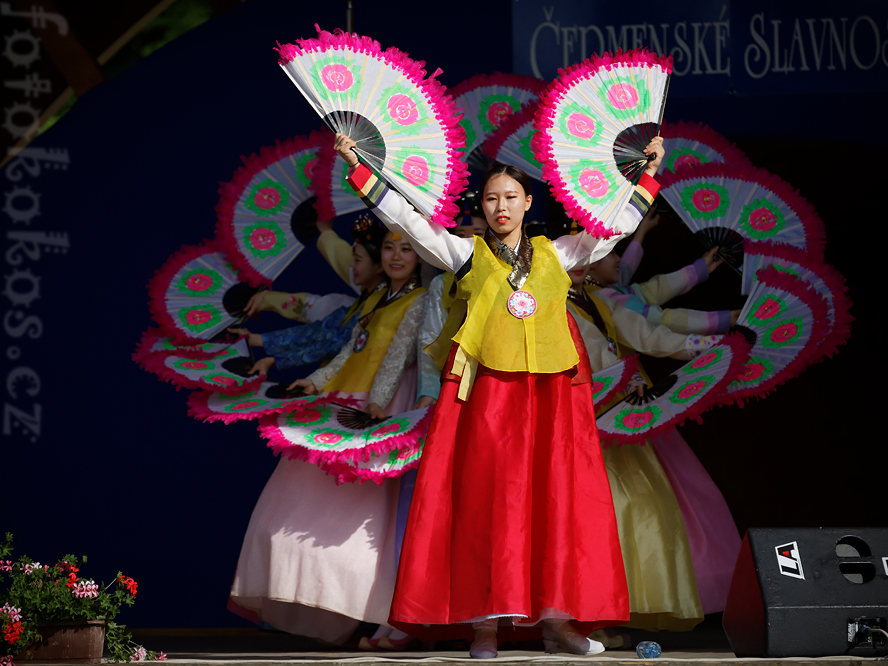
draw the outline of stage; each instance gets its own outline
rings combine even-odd
[[[404,652],[363,652],[354,647],[326,647],[308,639],[277,632],[248,627],[232,628],[171,628],[133,629],[134,639],[149,649],[165,651],[169,663],[266,666],[281,664],[425,664],[477,662],[469,659],[467,645],[453,642],[439,644],[430,649],[420,645]],[[717,615],[708,618],[691,632],[631,632],[633,649],[611,649],[602,654],[586,657],[564,654],[547,655],[532,644],[501,645],[498,657],[487,661],[499,664],[525,664],[620,663],[624,664],[655,663],[665,666],[673,664],[799,664],[822,663],[826,666],[880,662],[888,662],[888,657],[832,656],[824,657],[768,658],[737,658],[732,652]],[[644,661],[637,658],[633,645],[642,640],[656,640],[664,650],[658,659]]]

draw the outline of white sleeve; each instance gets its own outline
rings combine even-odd
[[[375,376],[369,395],[369,403],[374,403],[385,408],[392,399],[401,381],[405,368],[414,363],[416,359],[417,334],[420,326],[427,294],[423,293],[411,304],[401,321]]]
[[[565,270],[570,270],[596,262],[608,254],[622,237],[633,232],[640,222],[644,213],[634,206],[627,204],[618,216],[613,229],[619,233],[605,240],[585,231],[570,235],[564,235],[554,240],[553,244]]]

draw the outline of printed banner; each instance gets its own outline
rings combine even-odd
[[[593,3],[583,0],[550,0],[543,3],[513,1],[513,71],[546,79],[554,78],[558,69],[582,61],[591,54],[642,47],[674,57],[674,71],[669,96],[704,97],[732,94],[741,95],[815,93],[824,94],[885,92],[888,81],[888,3],[856,0],[839,3],[753,0],[743,2],[719,0],[672,3],[642,1],[630,3]]]

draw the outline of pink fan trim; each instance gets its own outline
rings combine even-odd
[[[806,235],[806,251],[811,256],[816,256],[818,261],[822,261],[825,243],[825,232],[824,225],[811,203],[788,183],[770,172],[753,166],[740,166],[718,163],[711,163],[704,165],[683,169],[678,172],[666,172],[658,179],[661,184],[661,192],[667,188],[690,180],[720,178],[732,179],[757,184],[769,191],[779,198],[796,213],[804,227]]]
[[[227,425],[233,422],[258,419],[271,414],[276,415],[284,411],[292,412],[301,411],[309,407],[329,402],[324,398],[310,402],[303,405],[297,402],[289,402],[283,401],[278,407],[269,407],[261,412],[241,413],[222,413],[212,410],[209,406],[209,400],[214,392],[205,390],[191,392],[188,399],[188,413],[191,417],[204,422],[221,422]],[[214,391],[220,394],[221,391]]]
[[[826,322],[828,308],[823,298],[809,285],[796,277],[779,271],[770,266],[757,271],[759,282],[787,292],[798,298],[812,310],[812,328],[809,342],[797,356],[772,377],[758,385],[723,393],[720,402],[728,404],[736,403],[742,407],[745,399],[752,397],[761,399],[771,393],[774,389],[800,374],[807,366],[821,359],[822,355],[818,349],[819,341],[824,338],[828,324]]]
[[[408,471],[418,467],[421,456],[400,468],[386,472],[380,472],[354,467],[342,462],[332,463],[322,467],[327,474],[335,477],[335,482],[339,485],[346,483],[355,483],[360,484],[366,481],[371,481],[380,486],[386,479],[400,477]]]
[[[753,166],[749,159],[736,145],[707,125],[700,123],[681,121],[671,123],[664,121],[661,127],[661,136],[665,139],[673,139],[682,138],[706,145],[721,155],[725,163],[737,166]],[[665,168],[662,173],[666,174]]]
[[[840,346],[846,343],[851,333],[851,323],[855,320],[850,312],[852,304],[844,278],[836,269],[823,261],[811,257],[807,252],[788,244],[753,241],[746,239],[744,243],[744,252],[748,255],[760,255],[784,260],[804,267],[819,277],[832,295],[834,321],[830,330],[818,346],[818,357],[814,362],[824,357],[832,357]]]
[[[459,208],[456,201],[468,184],[468,168],[460,158],[460,149],[465,147],[465,132],[459,122],[461,116],[457,113],[452,100],[446,93],[446,88],[436,79],[442,72],[437,68],[429,77],[424,69],[425,62],[412,60],[407,54],[394,47],[382,51],[379,43],[371,38],[338,30],[332,33],[323,30],[315,23],[318,34],[317,39],[299,39],[296,44],[277,45],[280,56],[279,64],[283,66],[304,53],[341,49],[347,49],[367,54],[383,61],[402,73],[427,99],[444,131],[447,148],[447,164],[448,176],[442,195],[430,217],[432,222],[447,227],[455,226]]]
[[[613,54],[606,52],[600,55],[595,55],[577,64],[558,70],[558,76],[540,95],[540,102],[534,121],[537,132],[530,143],[536,158],[541,163],[543,175],[556,199],[563,205],[567,214],[589,233],[601,238],[609,238],[619,234],[603,225],[603,221],[590,215],[576,200],[559,174],[554,156],[552,140],[549,133],[555,122],[556,105],[570,88],[594,75],[603,68],[608,70],[617,65],[640,65],[658,68],[667,73],[672,72],[672,57],[659,55],[641,48],[625,52],[619,51]]]
[[[294,443],[286,439],[277,424],[277,415],[262,418],[259,427],[259,434],[268,441],[268,447],[273,449],[276,454],[281,454],[293,459],[297,459],[323,467],[339,463],[345,464],[352,459],[366,461],[373,455],[382,455],[390,453],[394,449],[412,445],[425,435],[431,421],[433,410],[429,409],[425,415],[406,433],[400,433],[368,445],[362,448],[336,452],[326,452],[307,448]]]
[[[498,154],[507,139],[527,123],[533,123],[533,119],[539,104],[539,100],[530,100],[523,105],[518,111],[507,117],[497,129],[482,143],[481,147],[485,154],[492,159],[496,160]]]
[[[709,409],[722,403],[725,388],[741,370],[749,355],[750,346],[744,337],[739,333],[732,333],[723,337],[716,347],[724,345],[730,348],[732,356],[728,369],[723,375],[708,391],[703,397],[674,419],[668,419],[654,427],[640,433],[609,433],[602,437],[602,444],[606,448],[615,442],[620,446],[626,443],[640,444],[644,445],[649,437],[664,428],[679,426],[691,419],[702,423],[701,415]]]
[[[252,286],[270,285],[272,280],[256,270],[242,253],[234,233],[234,210],[245,189],[257,174],[269,166],[298,152],[315,150],[321,160],[333,160],[333,149],[325,134],[316,130],[307,136],[298,136],[275,142],[274,146],[263,146],[258,153],[240,157],[244,165],[236,170],[231,180],[219,186],[219,199],[216,205],[217,220],[216,233],[227,257],[243,275]],[[325,188],[322,183],[312,173],[312,188],[317,199],[314,205],[320,219],[329,220],[334,216],[331,191],[329,185]],[[320,188],[315,189],[316,182]]]
[[[220,351],[215,353],[205,352],[189,346],[180,348],[176,350],[164,350],[152,351],[153,346],[162,338],[168,337],[159,330],[153,328],[145,331],[130,358],[142,367],[144,359],[152,355],[162,356],[177,355],[186,355],[196,360],[210,359],[219,355],[224,352]],[[232,341],[235,342],[246,336],[242,336]]]
[[[204,389],[228,395],[238,395],[254,391],[260,386],[263,379],[262,376],[250,379],[239,385],[227,387],[214,384],[201,380],[197,380],[186,377],[176,372],[165,365],[165,359],[170,356],[167,354],[146,354],[138,363],[143,369],[156,375],[164,381],[173,385],[178,389]],[[193,360],[205,360],[207,357],[199,358],[194,357]],[[191,359],[193,357],[183,356],[183,358]]]
[[[637,354],[633,354],[622,359],[624,367],[620,377],[615,381],[610,390],[598,399],[598,405],[605,404],[617,393],[624,389],[634,374],[637,372],[639,363]]]
[[[488,74],[477,74],[449,88],[448,93],[452,98],[456,99],[467,93],[479,88],[491,86],[498,86],[510,88],[518,88],[538,95],[546,88],[547,84],[545,80],[525,75],[510,73],[495,72]]]
[[[178,272],[188,263],[197,258],[208,254],[219,253],[227,258],[223,245],[214,238],[195,246],[183,246],[172,255],[167,260],[149,281],[148,286],[150,312],[163,334],[173,339],[175,343],[184,345],[205,343],[209,340],[193,336],[181,329],[167,310],[165,304],[165,298],[167,290]],[[235,273],[235,279],[239,278],[239,274]]]

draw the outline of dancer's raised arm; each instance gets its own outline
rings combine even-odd
[[[334,148],[351,168],[347,179],[357,193],[387,228],[407,237],[420,256],[434,266],[452,272],[458,271],[472,255],[473,239],[460,238],[449,233],[444,227],[432,223],[420,214],[399,194],[390,188],[367,167],[359,162],[357,155],[352,149],[356,146],[355,142],[344,134],[336,134]]]

